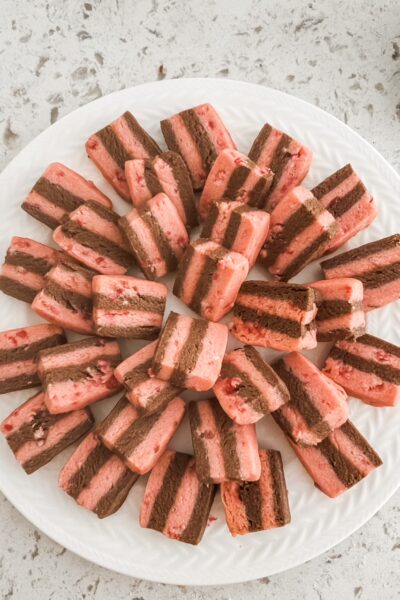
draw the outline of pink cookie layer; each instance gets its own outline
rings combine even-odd
[[[130,202],[130,197],[129,190],[125,175],[124,170],[120,168],[110,155],[102,143],[99,137],[94,134],[87,141],[85,147],[88,155],[100,171],[106,180],[108,181],[121,197]]]
[[[228,329],[225,325],[192,318],[188,316],[171,313],[162,333],[154,360],[153,369],[156,376],[166,381],[170,380],[172,384],[198,391],[206,391],[212,388],[218,378],[228,339]],[[185,362],[191,363],[189,369],[185,370]]]
[[[52,183],[60,186],[84,201],[92,200],[101,204],[110,209],[112,208],[112,203],[110,199],[98,189],[92,181],[86,179],[71,169],[60,163],[51,163],[47,168],[42,176]]]
[[[197,240],[189,250],[191,257],[187,265],[183,259],[178,275],[182,280],[181,285],[174,287],[174,293],[186,304],[203,317],[211,321],[218,321],[232,309],[240,287],[247,276],[249,268],[247,259],[239,253],[227,250],[211,240]]]

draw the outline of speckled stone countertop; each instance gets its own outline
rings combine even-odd
[[[196,76],[228,77],[266,85],[291,93],[323,108],[343,120],[375,146],[396,168],[400,169],[400,28],[398,0],[322,1],[318,2],[245,0],[93,0],[87,3],[76,0],[2,0],[0,38],[0,133],[3,142],[0,149],[0,168],[4,167],[25,145],[51,123],[83,104],[116,90],[156,79]],[[344,542],[315,560],[283,574],[242,585],[207,588],[178,587],[155,584],[120,576],[82,560],[51,541],[35,529],[0,495],[0,597],[4,600],[88,599],[138,600],[195,599],[228,600],[250,599],[289,600],[301,598],[309,600],[400,598],[400,492],[387,505],[359,531]]]

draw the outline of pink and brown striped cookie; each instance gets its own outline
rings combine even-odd
[[[93,278],[93,317],[96,334],[101,336],[140,339],[153,339],[157,338],[161,328],[168,290],[164,284],[149,281],[128,276],[112,276],[98,275]]]
[[[53,229],[60,225],[68,214],[73,211],[86,201],[93,201],[107,208],[112,209],[112,202],[90,181],[60,163],[51,163],[35,184],[23,203],[22,208],[32,216]]]
[[[126,237],[138,265],[148,279],[159,278],[176,269],[189,242],[189,237],[185,226],[181,219],[175,206],[166,194],[160,192],[139,209],[134,208],[131,212],[119,220],[119,224]]]
[[[258,352],[251,346],[246,346],[236,349],[224,356],[220,375],[213,389],[216,396],[223,409],[232,420],[241,425],[255,423],[267,414],[276,410],[290,400],[290,396],[286,386],[270,365],[266,363]]]
[[[0,290],[4,293],[10,296],[28,303],[32,302],[36,294],[43,288],[45,281],[44,277],[49,270],[54,266],[59,258],[59,252],[48,246],[31,239],[14,236],[7,250],[6,256],[0,272]]]
[[[41,385],[38,375],[37,360],[38,354],[41,350],[58,346],[66,342],[65,333],[61,328],[54,325],[44,324],[40,324],[27,327],[0,332],[0,394],[33,387]]]
[[[216,485],[202,483],[198,478],[193,457],[183,453],[166,450],[152,471],[147,484],[140,512],[140,525],[145,528],[153,529],[172,539],[191,544],[197,545],[202,539],[215,493]]]
[[[330,280],[334,278],[348,277],[360,280],[364,287],[364,310],[368,311],[388,304],[400,298],[400,234],[396,234],[380,240],[372,242],[336,256],[321,263],[325,278]]]
[[[30,474],[45,465],[66,448],[83,436],[92,427],[94,419],[88,408],[61,415],[53,415],[49,413],[44,401],[44,394],[40,392],[27,400],[10,414],[0,425],[0,429],[15,457],[25,471]]]
[[[231,481],[221,483],[221,497],[229,530],[232,536],[243,535],[254,532],[277,528],[290,523],[291,519],[287,490],[280,451],[273,450],[259,449],[261,465],[261,475],[259,480],[255,482],[241,482]]]
[[[185,414],[186,402],[177,396],[158,412],[148,415],[140,416],[139,412],[123,396],[110,413],[99,426],[96,432],[107,448],[118,455],[133,472],[143,474],[151,471],[165,450],[169,442],[178,428]]]
[[[274,209],[286,194],[301,183],[308,173],[312,160],[312,151],[297,140],[267,123],[264,125],[253,143],[249,153],[249,158],[263,168],[269,168],[274,174],[273,181],[269,191],[269,195],[266,208],[270,210]]]
[[[116,378],[126,388],[126,398],[141,412],[145,414],[150,414],[158,411],[165,407],[171,400],[182,392],[182,388],[175,387],[168,382],[162,380],[154,376],[150,376],[153,359],[159,341],[157,340],[145,346],[126,359],[113,371]]]
[[[309,263],[319,257],[325,252],[330,241],[336,233],[337,227],[334,216],[305,188],[300,186],[291,190],[271,213],[270,228],[266,243],[260,255],[261,262],[276,279],[287,281],[296,275]]]
[[[106,179],[123,199],[130,201],[130,194],[124,171],[125,163],[132,159],[148,159],[160,154],[161,150],[153,138],[143,129],[135,118],[130,112],[126,111],[125,113],[91,136],[86,143],[86,150],[88,155]]]
[[[346,390],[348,394],[362,400],[368,404],[379,407],[386,406],[395,406],[400,396],[400,347],[369,334],[365,334],[355,340],[345,340],[337,341],[330,351],[326,359],[323,371],[327,376]]]
[[[297,352],[293,352],[284,356],[272,366],[287,387],[290,395],[290,401],[271,414],[274,419],[285,433],[296,443],[300,445],[316,445],[325,438],[335,429],[341,426],[348,419],[348,409],[347,396],[345,390],[331,380],[304,356]]]
[[[121,385],[115,378],[113,373],[114,369],[121,361],[120,349],[117,342],[106,338],[90,337],[66,344],[40,351],[38,358],[38,374],[43,386],[45,394],[44,399],[50,413],[55,414],[78,410],[95,402],[113,395],[121,389]]]
[[[348,419],[342,426],[334,430],[330,435],[317,445],[305,447],[297,445],[289,440],[294,451],[303,466],[314,481],[316,487],[322,492],[331,498],[335,498],[352,487],[374,471],[378,467],[382,465],[381,459],[368,442]]]
[[[197,226],[197,213],[192,185],[189,172],[181,156],[175,152],[169,151],[160,154],[152,159],[135,159],[125,163],[125,173],[133,205],[138,209],[156,195],[163,192],[168,196],[175,206],[182,221],[189,228]]]
[[[91,432],[79,445],[64,466],[60,473],[58,482],[60,487],[77,502],[77,504],[93,512],[100,518],[104,518],[116,512],[122,505],[126,499],[129,492],[139,476],[126,467],[122,460],[102,444],[95,432]]]
[[[326,248],[326,252],[333,252],[358,233],[370,225],[377,215],[377,208],[373,198],[358,175],[354,170],[351,164],[347,164],[324,180],[311,190],[313,194],[334,217],[338,226],[338,230]]]
[[[273,174],[270,169],[260,167],[245,155],[234,149],[225,149],[217,157],[211,169],[204,186],[199,203],[199,213],[202,219],[206,219],[214,203],[224,198],[250,205],[255,208],[266,209],[269,192],[273,179]]]
[[[317,311],[315,291],[310,286],[270,281],[245,281],[241,287],[234,306],[233,319],[230,325],[231,332],[234,336],[245,344],[272,348],[282,351],[288,351],[314,348],[317,344],[315,319]]]
[[[162,332],[155,352],[151,370],[151,374],[177,387],[192,389],[196,391],[206,391],[212,388],[219,375],[228,339],[228,329],[226,325],[210,322],[206,320],[193,318],[186,315],[181,315],[171,311]]]
[[[169,149],[181,155],[187,166],[190,173],[194,189],[201,189],[204,185],[206,179],[217,156],[226,148],[236,149],[236,145],[217,112],[211,104],[206,103],[183,111],[161,121],[161,129]]]
[[[317,336],[317,341],[333,341],[341,339],[357,338],[365,333],[366,325],[366,320],[363,305],[363,283],[357,279],[347,278],[336,279],[313,282],[309,284],[317,293],[317,299],[318,311],[316,316]]]
[[[253,208],[239,201],[222,200],[212,204],[208,215],[204,223],[200,237],[209,239],[233,251],[241,254],[248,260],[250,269],[252,268],[267,238],[269,227],[270,216],[267,212]]]
[[[65,255],[60,257],[59,261],[46,275],[43,288],[35,297],[32,303],[32,309],[40,316],[50,322],[79,333],[86,334],[94,333],[94,328],[92,316],[92,279],[95,274],[93,270],[87,268]]]
[[[246,481],[256,481],[260,478],[261,466],[255,428],[254,424],[240,425],[231,420],[223,410],[216,399],[208,399],[189,402],[189,418],[193,445],[196,462],[196,469],[200,481],[218,483],[231,480]]]
[[[230,250],[211,240],[199,238],[190,244],[182,258],[173,289],[173,293],[190,308],[201,316],[211,321],[218,321],[231,310],[234,304],[240,287],[247,276],[249,268],[248,260],[241,254]]]
[[[82,205],[70,214],[67,220],[54,231],[53,240],[68,254],[91,269],[106,275],[114,275],[125,274],[130,267],[135,263],[127,243],[118,227],[119,215],[113,211],[102,206],[97,203],[90,201]]]

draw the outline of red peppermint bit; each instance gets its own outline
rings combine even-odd
[[[16,336],[22,339],[26,339],[28,336],[28,332],[27,334],[26,330],[21,330],[16,333]]]
[[[239,388],[242,382],[242,380],[238,377],[232,377],[234,378],[227,379],[225,380],[224,385],[224,392],[227,394],[232,394],[236,392]]]
[[[207,526],[211,525],[211,524],[217,520],[217,516],[216,518],[215,516],[210,514],[208,518]]]
[[[119,387],[119,383],[113,374],[106,382],[106,387],[109,389],[115,389],[115,388]]]
[[[5,423],[3,426],[3,431],[5,432],[9,432],[13,430],[13,426],[11,424]]]

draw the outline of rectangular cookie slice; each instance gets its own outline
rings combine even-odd
[[[231,250],[239,253],[246,257],[249,263],[249,267],[252,268],[267,238],[269,229],[270,215],[265,211],[254,208],[239,201],[222,200],[213,203],[204,224],[200,236],[202,238],[208,238],[217,243]]]
[[[236,149],[236,145],[217,112],[211,104],[205,103],[182,111],[161,121],[161,129],[169,149],[181,155],[187,166],[190,173],[194,189],[201,189],[214,162],[220,152],[226,148]]]
[[[246,345],[242,348],[238,348],[229,353],[225,354],[219,378],[213,388],[215,394],[222,408],[233,421],[241,425],[255,423],[267,414],[276,410],[290,400],[290,396],[286,386],[270,365],[266,363],[258,352],[251,346]]]
[[[358,233],[370,225],[377,215],[377,208],[373,198],[354,169],[351,164],[347,164],[324,180],[318,185],[312,189],[312,193],[335,218],[339,229],[329,243],[326,252],[333,252]]]
[[[130,201],[129,190],[124,171],[126,161],[136,158],[144,159],[151,158],[162,152],[153,138],[143,129],[131,112],[127,111],[109,124],[89,137],[86,143],[86,150],[89,157],[97,167],[105,178],[123,199]]]
[[[119,220],[120,227],[129,242],[130,248],[139,267],[147,278],[152,280],[163,276],[176,269],[189,242],[189,237],[185,226],[181,219],[175,206],[166,194],[160,192],[150,200],[142,207],[138,209],[135,208],[125,216]]]
[[[228,329],[225,325],[194,318],[171,311],[162,332],[154,357],[152,367],[152,375],[169,382],[176,387],[192,389],[196,391],[206,391],[212,388],[216,381],[220,371],[228,339]]]
[[[274,369],[286,385],[290,395],[290,401],[271,414],[274,419],[285,433],[299,445],[316,445],[326,437],[335,429],[341,426],[348,419],[348,409],[347,396],[343,388],[332,381],[304,356],[296,352],[284,356],[274,364]]]
[[[93,512],[100,518],[104,518],[116,512],[125,501],[130,490],[140,476],[127,468],[121,459],[106,448],[98,438],[95,432],[90,432],[76,449],[62,469],[60,473],[58,482],[60,487],[75,500],[77,504]]]
[[[112,209],[112,203],[109,198],[98,189],[92,182],[60,163],[51,163],[35,184],[23,203],[22,208],[32,216],[53,229],[60,225],[68,214],[76,209],[83,203],[89,200],[94,201],[107,208]]]
[[[138,411],[148,414],[161,410],[165,405],[184,390],[175,386],[154,376],[150,377],[151,369],[154,355],[158,344],[158,339],[145,346],[118,365],[114,372],[116,379],[126,388],[126,398],[136,407]]]
[[[30,474],[48,463],[57,455],[89,431],[95,421],[89,409],[83,409],[60,415],[53,415],[49,413],[44,400],[44,394],[40,392],[30,398],[12,412],[0,425],[0,429],[15,457],[25,471]]]
[[[96,275],[93,280],[93,317],[96,334],[101,336],[140,339],[153,339],[157,338],[161,328],[168,290],[164,284],[144,280],[127,276],[114,276]]]
[[[245,281],[241,287],[234,306],[233,318],[230,328],[232,334],[245,344],[264,347],[269,347],[283,351],[289,351],[314,348],[317,344],[315,319],[317,312],[314,290],[308,286],[304,285],[262,281]]]
[[[43,288],[45,280],[44,277],[49,270],[54,266],[59,258],[60,253],[56,250],[48,246],[31,239],[14,236],[8,248],[0,273],[0,290],[4,293],[10,296],[28,303],[32,302],[36,294]]]
[[[169,442],[180,425],[186,410],[186,402],[177,396],[159,411],[150,415],[140,416],[139,412],[123,396],[110,413],[97,428],[97,432],[101,440],[111,451],[116,453],[133,472],[143,474],[151,471],[165,450]]]
[[[374,406],[395,406],[400,396],[400,347],[369,334],[365,334],[355,340],[345,340],[337,341],[330,351],[326,359],[323,371],[326,375],[346,390],[348,394]]]
[[[265,209],[267,204],[269,191],[273,180],[273,172],[268,168],[260,167],[245,155],[234,149],[224,149],[217,157],[209,173],[200,198],[198,210],[201,218],[206,219],[214,203],[224,198],[234,201],[238,201],[256,208]]]
[[[231,251],[212,240],[199,238],[190,244],[182,257],[173,289],[173,293],[190,308],[201,316],[211,321],[218,321],[232,309],[240,287],[247,276],[249,268],[248,260],[241,254]]]
[[[209,399],[189,402],[189,418],[193,445],[196,462],[196,468],[198,476],[201,481],[219,483],[230,480],[249,481],[256,481],[260,478],[261,467],[255,428],[254,424],[239,425],[231,420],[221,407],[216,399]]]
[[[140,526],[146,528],[153,529],[172,539],[191,544],[196,545],[201,541],[206,525],[215,494],[216,486],[201,482],[197,476],[193,457],[183,453],[166,450],[152,471],[148,480],[140,512]]]
[[[288,497],[281,455],[279,451],[273,450],[259,449],[261,465],[261,475],[259,480],[255,482],[221,482],[221,497],[229,530],[232,536],[243,535],[253,532],[261,531],[281,527],[291,522],[291,518]]]
[[[365,333],[366,325],[366,319],[363,306],[363,285],[361,281],[351,278],[337,278],[337,279],[317,281],[309,284],[317,293],[317,301],[318,311],[316,317],[317,337],[317,341],[333,341],[341,339],[357,338]]]
[[[275,208],[286,194],[301,183],[306,176],[310,168],[312,160],[312,151],[300,142],[286,133],[266,123],[262,128],[253,143],[249,153],[249,158],[262,167],[271,169],[274,174],[273,181],[269,191],[269,195],[266,209],[271,210]]]
[[[113,211],[91,201],[82,205],[70,214],[67,220],[53,232],[53,240],[68,254],[91,269],[103,274],[110,275],[125,274],[130,267],[135,263],[129,248],[118,227],[119,215]]]
[[[334,431],[326,438],[316,446],[303,447],[290,442],[295,453],[305,469],[314,481],[317,488],[331,498],[335,498],[358,483],[383,463],[381,459],[368,442],[348,419],[342,426]]]
[[[65,333],[61,328],[54,325],[42,324],[31,326],[0,332],[0,394],[33,387],[40,385],[40,381],[37,371],[37,359],[39,351],[66,343]]]
[[[326,250],[328,244],[335,234],[337,230],[335,219],[312,194],[308,189],[300,186],[291,190],[271,213],[269,234],[265,245],[260,255],[261,262],[273,276],[280,280],[287,281],[296,275],[309,263],[322,255]]]
[[[38,358],[38,374],[42,383],[45,394],[45,401],[50,413],[56,414],[80,409],[97,401],[111,396],[120,390],[121,386],[114,376],[113,370],[121,361],[120,349],[117,342],[106,338],[90,337],[56,347],[40,351]]]
[[[92,281],[95,271],[87,268],[64,254],[57,264],[47,273],[43,289],[33,298],[32,308],[38,315],[50,322],[79,333],[86,334],[94,333],[94,328],[92,316]]]
[[[321,267],[326,279],[346,277],[355,278],[361,281],[364,287],[364,309],[368,311],[383,306],[400,298],[400,234],[396,234],[377,241],[366,244],[322,262]]]
[[[196,226],[198,222],[194,195],[189,172],[181,156],[175,152],[169,151],[160,154],[152,159],[136,159],[125,162],[125,174],[133,205],[138,208],[142,206],[153,197],[159,193],[164,192],[174,204],[183,223],[189,228]]]

